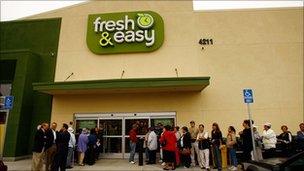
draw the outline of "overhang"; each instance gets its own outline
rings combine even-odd
[[[33,83],[33,90],[53,95],[60,94],[97,94],[120,93],[136,93],[159,92],[199,92],[209,85],[209,81],[210,77],[177,77],[175,78],[157,78],[123,79],[94,80],[86,81],[68,81],[62,82],[40,83]]]

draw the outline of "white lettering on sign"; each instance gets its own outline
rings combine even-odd
[[[153,26],[154,21],[153,17],[149,14],[138,14],[138,18],[137,18],[136,22],[132,19],[130,19],[128,15],[125,15],[123,19],[115,21],[111,20],[105,21],[107,20],[102,20],[102,18],[101,17],[97,17],[93,23],[94,27],[94,32],[98,33],[101,32],[103,36],[104,35],[108,35],[106,36],[108,37],[102,37],[102,40],[106,40],[106,41],[99,44],[102,46],[113,45],[111,41],[111,37],[109,37],[108,38],[109,34],[104,34],[102,33],[114,32],[113,36],[113,40],[117,43],[123,43],[144,42],[147,47],[153,46],[153,45],[155,41],[155,33],[154,29],[149,29]],[[140,29],[136,30],[135,29],[136,23]]]

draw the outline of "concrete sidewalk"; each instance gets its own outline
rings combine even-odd
[[[84,166],[80,166],[76,165],[71,169],[67,169],[67,171],[74,171],[83,170],[81,171],[88,170],[120,170],[124,171],[129,170],[148,170],[159,171],[163,170],[161,165],[160,164],[150,165],[138,166],[138,164],[129,164],[128,160],[118,159],[101,159],[97,161],[95,165],[91,166],[86,165]],[[27,160],[23,160],[12,162],[4,162],[8,167],[8,171],[22,171],[31,170],[31,159],[25,159]],[[188,169],[186,169],[182,167],[175,169],[178,170],[192,171],[195,170],[203,170],[198,167],[192,167]],[[223,170],[227,170],[229,169],[225,169]]]

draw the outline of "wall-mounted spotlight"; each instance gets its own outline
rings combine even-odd
[[[179,77],[178,69],[176,68],[175,67],[175,72],[177,77]]]
[[[122,79],[124,75],[125,71],[123,70],[121,74],[121,77],[120,78]]]
[[[50,54],[53,58],[55,55],[55,53],[54,52],[50,52]]]
[[[74,75],[73,71],[64,81],[66,81],[73,75]]]

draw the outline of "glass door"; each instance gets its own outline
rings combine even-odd
[[[94,128],[98,126],[98,120],[94,118],[77,118],[76,121],[76,133],[81,133],[81,132],[83,128],[87,128],[89,131]]]
[[[104,158],[122,158],[123,156],[123,152],[122,148],[123,140],[123,120],[124,119],[115,117],[116,118],[100,118],[99,121],[99,128],[102,130],[103,134],[102,143],[101,141],[102,147],[102,152],[101,157]]]
[[[125,147],[124,150],[125,148],[124,158],[128,158],[130,153],[130,146],[129,133],[132,128],[133,124],[135,124],[138,126],[137,133],[137,137],[140,138],[144,138],[146,133],[148,132],[148,128],[150,127],[150,121],[149,117],[125,117],[125,137],[124,135],[125,143],[124,142]],[[137,147],[136,149],[138,149]]]
[[[111,114],[95,114],[91,115],[83,114],[77,114],[75,119],[76,127],[77,132],[81,132],[81,128],[87,128],[89,129],[97,127],[101,130],[102,136],[102,141],[100,142],[102,146],[102,151],[100,155],[101,158],[128,158],[130,150],[129,139],[129,133],[132,128],[133,123],[134,124],[138,125],[137,136],[139,138],[144,138],[147,132],[149,127],[155,127],[157,135],[162,132],[162,126],[169,125],[174,126],[176,121],[175,115],[164,113],[165,114],[153,113],[137,113],[138,115],[136,116],[132,113],[119,113],[115,115]]]

